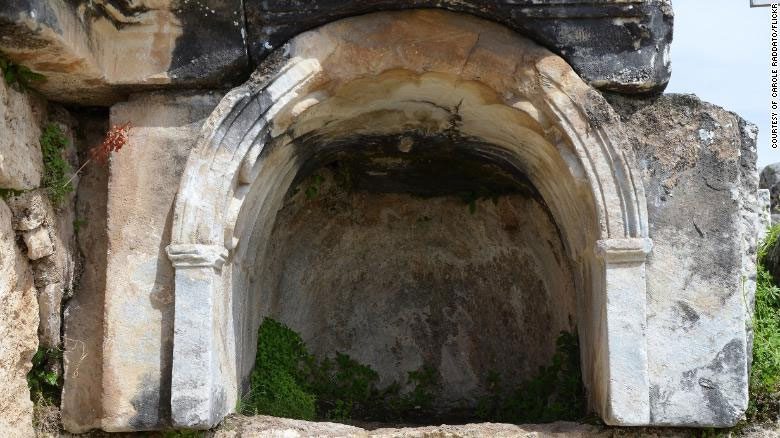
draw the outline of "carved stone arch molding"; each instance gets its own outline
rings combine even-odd
[[[169,256],[175,267],[175,325],[171,403],[175,425],[208,429],[230,412],[236,404],[242,380],[249,374],[257,327],[250,327],[246,315],[247,277],[256,259],[263,256],[263,247],[288,188],[302,166],[324,153],[324,146],[355,135],[454,134],[486,145],[478,154],[510,164],[528,176],[550,208],[570,258],[577,262],[578,319],[583,371],[591,405],[608,424],[639,425],[651,423],[646,342],[646,300],[645,261],[650,248],[644,190],[630,147],[610,106],[558,56],[499,25],[468,16],[443,11],[419,10],[381,13],[342,20],[297,36],[278,54],[264,63],[250,81],[227,94],[206,123],[186,168],[178,193]]]

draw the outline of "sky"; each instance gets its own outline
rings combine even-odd
[[[770,8],[749,8],[750,0],[672,0],[675,17],[672,50],[672,75],[666,93],[694,93],[704,100],[718,105],[735,112],[759,127],[758,152],[759,169],[768,164],[780,161],[780,149],[773,150],[769,146],[769,95],[770,17]]]

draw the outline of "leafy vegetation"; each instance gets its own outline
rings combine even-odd
[[[433,367],[428,366],[409,372],[406,383],[394,382],[384,387],[379,387],[379,376],[376,371],[344,354],[338,352],[335,357],[318,360],[310,354],[299,335],[284,325],[267,317],[260,327],[256,364],[251,376],[251,389],[241,403],[239,411],[247,415],[262,414],[308,420],[321,419],[335,421],[356,420],[394,422],[413,422],[428,421],[441,415],[433,406],[441,390],[440,376]],[[579,348],[576,334],[562,333],[557,340],[557,350],[550,365],[541,368],[538,377],[509,390],[503,388],[498,373],[490,373],[490,395],[481,399],[475,416],[473,412],[464,415],[488,421],[541,422],[583,419],[585,412],[584,395],[579,364]]]
[[[0,198],[5,199],[22,194],[24,191],[23,190],[19,190],[4,188],[0,188]]]
[[[557,348],[550,365],[545,367],[540,367],[538,375],[534,378],[523,383],[509,393],[501,384],[500,376],[493,372],[488,379],[490,394],[480,400],[477,413],[480,418],[486,421],[497,421],[514,423],[535,422],[550,422],[564,420],[574,421],[583,419],[586,413],[585,396],[580,367],[578,338],[576,334],[562,332],[557,339]]]
[[[314,199],[319,194],[321,186],[325,179],[320,175],[313,175],[311,184],[306,188],[305,193],[307,199]]]
[[[755,300],[755,312],[753,320],[754,341],[753,348],[753,356],[750,380],[750,403],[747,414],[747,418],[750,423],[776,422],[780,413],[780,287],[767,268],[767,255],[778,243],[778,238],[780,234],[780,224],[771,228],[767,236],[759,246],[758,255],[757,286]]]
[[[425,367],[409,373],[409,378],[404,386],[396,382],[383,388],[378,387],[379,377],[375,370],[354,360],[346,354],[337,353],[334,358],[317,359],[307,351],[306,347],[299,335],[284,325],[267,317],[259,329],[258,347],[255,367],[250,378],[250,391],[241,402],[240,411],[245,414],[262,414],[307,420],[322,419],[343,421],[353,419],[380,421],[390,421],[414,419],[430,412],[439,387],[437,373],[432,367]]]
[[[59,405],[61,390],[60,376],[55,367],[59,362],[62,356],[62,352],[54,348],[44,348],[40,347],[33,356],[32,361],[32,368],[27,377],[28,385],[33,402]]]
[[[72,223],[74,232],[78,233],[80,231],[82,227],[86,226],[88,223],[87,219],[81,218],[75,218]]]
[[[315,396],[306,390],[307,365],[312,361],[300,336],[279,322],[266,318],[259,329],[256,363],[250,378],[251,391],[241,405],[244,413],[263,414],[307,420],[315,419]]]
[[[74,188],[70,180],[67,176],[71,171],[70,166],[63,156],[63,152],[68,144],[66,137],[60,128],[56,124],[50,123],[44,127],[40,140],[41,149],[43,157],[44,171],[42,185],[47,191],[49,197],[53,204],[59,205]]]
[[[0,55],[0,70],[2,70],[3,78],[7,84],[21,90],[29,89],[32,83],[45,80],[45,76],[41,74],[34,72],[27,67],[12,62]]]

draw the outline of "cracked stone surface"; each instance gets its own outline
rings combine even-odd
[[[6,56],[45,75],[48,80],[35,86],[51,100],[88,105],[108,105],[126,99],[130,93],[160,89],[219,88],[238,85],[273,51],[298,34],[339,19],[380,11],[416,8],[438,8],[470,14],[500,23],[533,39],[566,59],[585,80],[599,88],[629,93],[639,93],[663,90],[669,80],[671,69],[669,56],[673,17],[670,0],[624,0],[561,2],[554,0],[465,0],[322,0],[312,1],[290,0],[225,0],[208,2],[190,1],[115,0],[63,2],[59,0],[8,0],[0,10],[0,47]],[[129,58],[144,62],[128,62]]]
[[[32,425],[32,407],[26,377],[32,366],[31,360],[38,347],[38,306],[32,271],[25,257],[15,242],[15,233],[11,226],[11,212],[4,202],[0,199],[0,334],[0,385],[4,393],[0,397],[0,428],[6,436],[23,437],[34,437]]]

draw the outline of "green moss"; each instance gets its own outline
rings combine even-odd
[[[22,190],[8,189],[4,188],[0,188],[0,198],[5,199],[20,195],[21,194],[25,192]]]
[[[63,158],[63,151],[67,148],[68,142],[63,132],[56,124],[50,123],[44,127],[40,140],[41,149],[43,157],[44,171],[42,185],[46,190],[50,199],[54,205],[60,205],[67,195],[74,190],[73,186],[69,180],[68,176],[71,172],[71,168],[67,161]]]
[[[44,75],[31,71],[28,67],[14,63],[2,56],[0,56],[0,69],[7,84],[21,90],[29,89],[33,82],[41,81],[46,79]]]
[[[324,178],[320,175],[314,175],[311,179],[311,184],[306,187],[305,194],[308,200],[314,199],[319,194],[323,181],[324,183]]]
[[[76,218],[78,219],[74,219],[73,223],[72,223],[74,231],[77,233],[81,230],[81,228],[87,225],[88,221],[86,219],[80,218]]]

